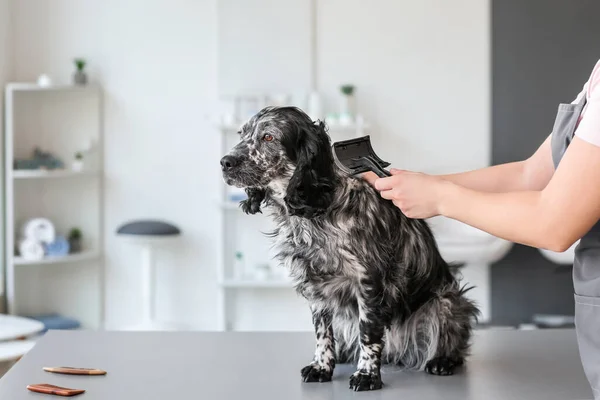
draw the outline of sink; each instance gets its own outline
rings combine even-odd
[[[498,238],[483,231],[458,221],[442,216],[438,216],[428,219],[427,221],[432,230],[437,242],[441,255],[447,262],[464,264],[459,271],[461,284],[467,284],[475,287],[465,295],[476,303],[481,311],[480,322],[488,322],[491,318],[491,289],[490,264],[502,259],[512,248],[513,242]]]
[[[501,259],[509,252],[513,245],[513,243],[504,239],[498,238],[483,231],[458,221],[446,217],[438,216],[428,219],[427,221],[433,232],[442,255],[447,262],[474,263],[482,263],[491,264]]]
[[[539,249],[543,257],[552,262],[556,264],[564,265],[573,264],[575,253],[575,247],[579,244],[579,240],[573,244],[570,248],[563,252],[556,252],[544,249]]]

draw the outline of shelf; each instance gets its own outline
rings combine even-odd
[[[100,87],[96,85],[92,84],[82,85],[64,85],[56,84],[45,86],[41,86],[35,83],[9,83],[5,86],[8,91],[19,92],[51,92],[53,91],[58,92],[81,91],[93,91],[91,92],[99,91]]]
[[[246,288],[250,289],[255,288],[292,288],[294,282],[275,279],[267,280],[238,279],[228,279],[220,282],[220,286],[227,288]]]
[[[12,175],[14,179],[51,179],[58,178],[81,177],[90,177],[99,175],[99,171],[76,171],[65,169],[63,170],[13,170]]]
[[[370,128],[369,123],[359,124],[340,125],[342,124],[329,125],[326,121],[327,130],[331,133],[340,132],[340,133],[347,132],[351,132],[361,130],[366,130]],[[239,125],[235,124],[227,125],[218,125],[218,129],[223,133],[237,133],[242,125],[241,122]]]
[[[72,263],[89,260],[93,260],[99,258],[99,252],[95,251],[83,251],[83,252],[74,254],[70,254],[66,256],[54,257],[46,257],[40,260],[26,260],[21,257],[14,257],[13,260],[14,265],[34,265],[51,264]]]

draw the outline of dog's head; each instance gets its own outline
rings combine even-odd
[[[290,214],[309,218],[322,214],[332,202],[335,182],[334,163],[329,137],[322,122],[313,122],[309,116],[296,107],[267,107],[259,112],[243,125],[239,132],[241,141],[220,161],[224,180],[229,185],[246,188],[269,188],[275,197],[279,196],[286,206]]]

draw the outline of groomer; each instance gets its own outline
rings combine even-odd
[[[379,179],[372,173],[365,177],[379,190],[383,198],[391,200],[410,218],[426,218],[441,215],[457,220],[509,241],[560,252],[564,251],[581,239],[575,251],[573,274],[575,297],[575,318],[577,335],[582,363],[596,400],[600,398],[600,123],[600,60],[579,94],[571,104],[560,104],[552,132],[531,157],[525,160],[452,175],[434,176],[406,171],[392,170],[393,176]]]

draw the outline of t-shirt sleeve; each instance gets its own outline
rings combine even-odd
[[[589,143],[600,147],[600,60],[596,65],[587,84],[587,103],[583,117],[575,133],[575,135]]]

